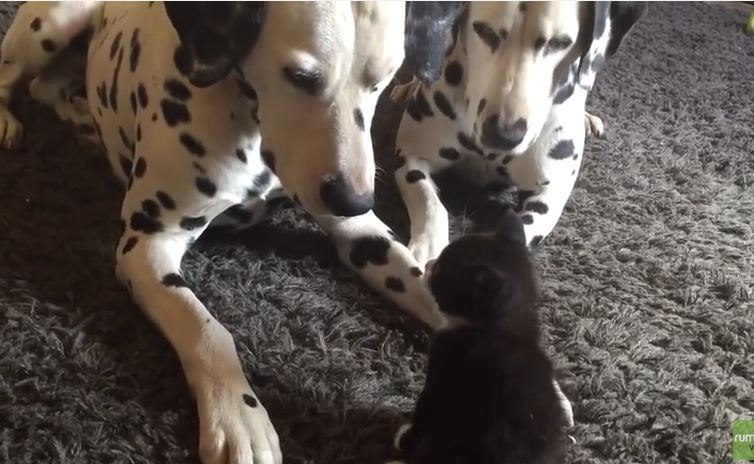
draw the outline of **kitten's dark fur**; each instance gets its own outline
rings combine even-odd
[[[525,241],[523,226],[513,211],[507,211],[495,235],[467,235],[446,247],[432,267],[427,280],[442,312],[462,322],[438,332],[432,344],[425,387],[417,403],[412,428],[401,437],[399,445],[408,464],[545,464],[562,462],[565,450],[565,415],[553,386],[553,367],[539,343],[539,322],[536,310],[537,288]]]

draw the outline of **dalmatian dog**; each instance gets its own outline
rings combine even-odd
[[[271,201],[286,196],[306,210],[332,238],[343,262],[394,303],[435,329],[445,324],[421,278],[422,270],[410,251],[372,211],[375,167],[369,129],[378,97],[402,64],[407,52],[422,54],[425,50],[406,42],[423,36],[406,32],[412,23],[433,24],[443,33],[452,26],[446,6],[406,8],[405,2],[82,2],[31,2],[22,4],[2,43],[0,69],[0,145],[10,150],[20,146],[24,131],[7,107],[13,91],[23,82],[30,81],[30,94],[75,126],[85,138],[103,145],[115,175],[125,187],[120,217],[123,232],[116,250],[116,273],[139,306],[159,328],[178,355],[199,411],[199,456],[203,463],[281,463],[282,457],[278,437],[266,411],[246,377],[230,333],[199,300],[180,273],[183,253],[211,225],[251,227],[263,218]],[[416,56],[410,59],[419,66],[442,59]],[[435,19],[421,16],[439,12],[446,15]]]
[[[405,108],[396,143],[396,180],[410,217],[411,233],[409,248],[420,264],[435,258],[448,243],[448,216],[431,176],[455,167],[480,186],[495,184],[517,190],[517,209],[525,226],[527,243],[534,247],[551,232],[558,220],[574,186],[584,153],[585,132],[600,135],[604,130],[602,120],[585,112],[585,102],[597,73],[617,50],[623,38],[644,12],[646,5],[640,2],[472,2],[462,11],[441,47],[445,48],[443,64],[418,77],[419,82]],[[407,87],[396,91],[407,92]]]

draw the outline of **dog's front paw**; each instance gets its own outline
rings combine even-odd
[[[587,112],[585,112],[584,118],[586,135],[591,136],[595,136],[601,138],[604,134],[605,129],[603,121],[598,117]]]
[[[14,150],[20,147],[23,136],[23,127],[18,121],[2,103],[0,103],[0,147],[9,150]]]
[[[249,387],[237,389],[223,383],[223,379],[209,379],[198,386],[196,394],[200,427],[199,455],[203,464],[282,464],[282,459],[278,436],[270,420],[267,412]]]

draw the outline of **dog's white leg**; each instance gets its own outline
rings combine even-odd
[[[328,216],[314,217],[318,222],[330,235],[334,241],[340,257],[345,264],[356,272],[375,289],[393,301],[399,306],[434,329],[442,327],[445,322],[422,278],[423,271],[409,250],[394,238],[392,231],[371,211],[361,216],[347,218]]]
[[[519,199],[516,208],[524,224],[527,242],[531,248],[549,235],[557,223],[569,198],[578,175],[584,151],[585,128],[581,118],[564,117],[550,128],[548,133],[541,137],[542,142],[534,147],[521,159],[512,161],[509,172],[519,189]],[[570,114],[577,111],[583,114],[583,106],[574,108]]]
[[[408,212],[411,226],[411,236],[408,248],[422,268],[430,260],[437,257],[445,246],[449,243],[449,229],[448,214],[438,195],[438,189],[431,177],[432,171],[427,161],[410,156],[405,158],[405,162],[395,171],[395,179]]]
[[[191,236],[183,233],[162,233],[149,235],[134,232],[129,226],[117,249],[117,275],[129,288],[136,302],[157,325],[177,352],[192,392],[196,398],[200,423],[200,456],[203,464],[248,463],[282,463],[278,438],[266,411],[257,398],[246,379],[231,335],[211,314],[188,287],[180,272],[180,262]]]

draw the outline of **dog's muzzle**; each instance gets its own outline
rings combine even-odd
[[[323,201],[327,207],[334,215],[348,217],[358,216],[368,212],[374,207],[374,192],[370,190],[363,194],[357,194],[351,184],[345,180],[344,176],[339,175],[325,180],[320,187],[320,194]]]
[[[481,142],[488,147],[505,151],[510,151],[520,144],[523,140],[527,131],[527,120],[520,118],[512,124],[507,124],[501,120],[498,115],[491,115],[486,119],[482,125]]]

